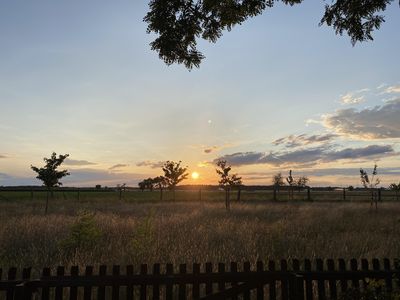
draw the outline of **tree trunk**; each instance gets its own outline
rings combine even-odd
[[[175,201],[175,186],[172,191],[173,191],[173,201]]]
[[[49,190],[47,190],[46,199],[45,211],[45,215],[47,215],[48,209],[49,195]]]
[[[163,188],[160,188],[160,201],[164,200],[163,199]]]

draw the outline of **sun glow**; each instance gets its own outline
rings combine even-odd
[[[199,173],[195,172],[194,171],[191,175],[192,179],[198,179],[199,177]]]

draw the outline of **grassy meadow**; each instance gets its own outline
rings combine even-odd
[[[177,201],[158,201],[158,193],[138,192],[148,199],[136,200],[125,197],[120,201],[115,193],[104,193],[100,196],[82,194],[79,201],[70,195],[58,195],[50,202],[48,215],[44,215],[44,198],[14,197],[4,195],[0,201],[0,267],[7,268],[11,266],[20,267],[32,266],[36,271],[45,266],[98,265],[154,263],[173,263],[249,261],[288,258],[387,258],[400,257],[400,204],[395,202],[382,202],[376,212],[367,202],[284,202],[256,201],[233,202],[231,211],[225,211],[222,193],[215,193],[214,198],[207,199],[207,192],[202,196],[203,201],[191,201],[183,201],[183,194],[177,193]]]

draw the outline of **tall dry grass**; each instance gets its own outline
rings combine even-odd
[[[287,258],[347,258],[400,257],[400,205],[393,203],[382,204],[377,211],[370,209],[368,204],[334,203],[262,203],[234,204],[231,211],[225,211],[222,203],[163,203],[141,204],[116,202],[105,204],[83,205],[88,213],[82,213],[76,206],[74,211],[71,206],[53,205],[53,212],[45,217],[40,210],[16,210],[13,203],[10,208],[0,205],[0,266],[6,268],[12,266],[20,267],[31,266],[37,270],[45,266],[74,265],[78,266],[108,264],[172,263],[250,261]]]

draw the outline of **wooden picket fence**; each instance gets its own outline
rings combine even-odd
[[[294,259],[289,261],[283,259],[278,263],[270,261],[265,265],[260,261],[254,266],[247,262],[240,264],[233,262],[229,265],[229,270],[224,263],[217,264],[207,263],[203,265],[193,264],[190,271],[184,263],[176,270],[172,264],[161,265],[154,264],[150,273],[147,265],[143,264],[136,273],[132,265],[126,266],[123,273],[120,266],[113,266],[110,273],[104,265],[98,267],[98,272],[94,273],[94,267],[88,265],[82,274],[77,266],[71,268],[68,274],[64,267],[58,267],[55,271],[45,267],[35,280],[30,268],[24,268],[21,274],[17,274],[17,268],[10,268],[7,274],[3,274],[0,268],[0,299],[13,300],[18,299],[86,299],[215,299],[242,299],[246,300],[255,299],[298,299],[302,300],[323,299],[338,299],[351,289],[366,290],[370,280],[379,280],[378,292],[398,290],[399,286],[400,268],[397,260],[382,259],[362,260],[351,259],[348,264],[343,258],[336,261],[331,259],[326,260],[318,259],[314,261],[306,259],[302,261]]]

